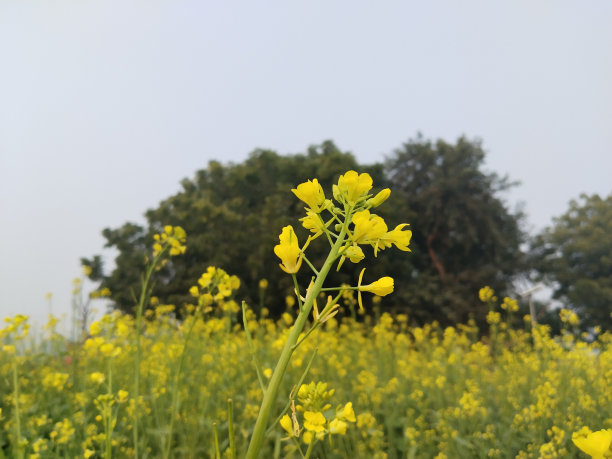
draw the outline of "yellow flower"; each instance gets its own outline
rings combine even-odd
[[[280,423],[284,430],[287,432],[289,437],[293,437],[294,435],[293,428],[293,424],[288,414],[286,414],[281,418]]]
[[[479,299],[483,302],[494,301],[494,291],[489,286],[485,286],[479,290]]]
[[[386,224],[382,218],[371,213],[367,210],[355,212],[352,218],[352,222],[354,226],[352,237],[352,241],[357,244],[366,244],[368,243],[375,247],[378,243],[378,240],[386,233],[388,229]]]
[[[326,420],[322,413],[318,412],[306,411],[304,414],[304,426],[308,431],[317,432],[323,432],[325,429]]]
[[[325,197],[323,190],[316,178],[311,181],[309,180],[306,182],[299,184],[296,189],[292,189],[292,192],[301,200],[306,203],[311,210],[319,214],[324,209]]]
[[[410,226],[407,224],[401,224],[396,226],[394,230],[388,232],[381,236],[377,247],[383,250],[394,245],[399,249],[403,251],[411,251],[408,247],[411,239],[412,233],[410,230],[403,231],[403,227]]]
[[[374,294],[380,296],[385,296],[393,292],[394,284],[393,278],[386,276],[381,278],[373,283],[363,286],[361,284],[365,268],[361,272],[359,276],[358,285],[358,303],[360,308],[363,312],[363,307],[361,293],[362,291],[366,291]]]
[[[351,170],[340,176],[338,181],[338,185],[334,187],[334,197],[340,201],[343,199],[349,203],[354,204],[372,188],[372,179],[370,175],[366,173],[359,174],[356,172]]]
[[[340,419],[350,422],[356,422],[356,419],[352,404],[352,402],[348,402],[343,408],[337,416]]]
[[[607,429],[589,433],[585,436],[576,433],[572,436],[572,440],[577,447],[587,454],[589,454],[594,459],[604,459],[607,452],[612,453],[610,449],[612,445],[612,429]]]
[[[367,204],[374,208],[379,206],[384,202],[387,200],[390,195],[391,191],[389,188],[386,188],[381,191],[375,196],[367,201]]]
[[[518,304],[516,300],[508,297],[505,297],[502,304],[501,303],[501,308],[510,312],[514,312],[518,311]]]
[[[307,216],[300,219],[304,227],[314,233],[313,239],[319,236],[324,232],[326,227],[331,221],[327,224],[325,224],[320,216],[316,213],[310,210],[307,211]]]
[[[368,285],[358,287],[360,291],[366,291],[375,294],[379,296],[385,296],[393,292],[394,284],[394,279],[388,276],[385,276],[374,282]]]
[[[282,270],[289,274],[297,273],[300,268],[302,261],[301,253],[296,234],[295,233],[291,225],[290,225],[283,228],[282,232],[279,237],[280,243],[274,247],[274,253],[280,258],[282,262],[280,266]]]
[[[348,424],[345,422],[339,419],[335,418],[330,422],[329,429],[330,433],[334,434],[345,435],[347,430]]]
[[[362,260],[365,256],[362,249],[358,246],[351,246],[349,247],[348,247],[343,256],[350,259],[351,262],[356,263],[357,263]]]

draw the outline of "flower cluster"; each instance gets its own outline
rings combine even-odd
[[[338,270],[347,258],[355,264],[366,258],[362,246],[372,246],[374,257],[382,250],[394,246],[403,251],[410,251],[409,246],[412,232],[406,229],[408,224],[399,224],[391,232],[383,218],[369,211],[382,204],[390,195],[390,189],[384,189],[374,196],[370,192],[374,183],[369,174],[349,171],[339,177],[338,183],[333,186],[333,196],[336,203],[326,197],[321,185],[317,179],[309,180],[298,185],[292,192],[306,204],[306,216],[301,219],[302,225],[311,233],[304,245],[300,246],[296,233],[291,225],[284,227],[279,237],[279,244],[274,247],[274,252],[281,260],[280,268],[290,274],[297,274],[306,258],[305,250],[311,241],[325,234],[331,246],[340,243],[336,255],[339,259]],[[370,292],[380,296],[387,295],[393,291],[393,279],[386,276],[371,284],[361,286],[362,270],[358,286],[354,288],[361,292]],[[326,219],[322,215],[325,210],[329,215]],[[360,295],[358,304],[363,308]]]
[[[186,249],[185,240],[186,242],[186,234],[182,227],[176,226],[166,225],[161,233],[154,235],[153,254],[154,256],[158,256],[163,250],[167,248],[170,256],[176,256],[185,253]]]
[[[322,441],[328,434],[345,436],[350,423],[356,423],[356,418],[351,402],[338,406],[335,410],[331,410],[331,406],[328,402],[335,392],[333,389],[327,390],[327,384],[322,382],[307,384],[302,385],[298,391],[297,397],[300,404],[293,409],[291,416],[285,414],[279,422],[290,438],[297,438],[301,437],[305,444],[309,445],[314,441]],[[301,412],[303,416],[302,428],[298,419],[297,412]]]
[[[209,266],[198,280],[198,285],[192,286],[189,291],[192,296],[198,299],[198,306],[203,308],[203,312],[209,312],[211,305],[215,302],[220,303],[228,300],[240,286],[240,279],[234,275],[229,275],[224,269]],[[237,311],[237,304],[234,309]]]

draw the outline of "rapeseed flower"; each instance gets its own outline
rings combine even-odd
[[[280,243],[274,247],[274,253],[281,259],[282,263],[279,265],[283,271],[289,274],[294,274],[298,272],[302,263],[302,256],[297,237],[291,225],[284,227],[279,237]]]
[[[355,171],[352,170],[347,172],[339,177],[338,184],[333,186],[334,195],[335,199],[340,202],[346,202],[350,204],[354,204],[368,192],[372,187],[373,182],[371,176],[366,173],[359,174]]]
[[[325,208],[326,199],[322,188],[317,179],[315,179],[299,184],[296,189],[291,190],[298,198],[307,204],[312,211],[318,214]]]
[[[612,458],[612,429],[608,429],[583,434],[580,431],[573,434],[572,439],[573,443],[580,449],[587,454],[588,454],[594,459],[603,459]]]

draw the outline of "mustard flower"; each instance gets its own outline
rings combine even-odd
[[[306,203],[313,212],[320,213],[325,207],[325,196],[322,188],[317,179],[316,178],[311,181],[309,180],[306,182],[299,184],[296,189],[291,190],[299,199]]]
[[[303,227],[309,230],[314,234],[311,238],[316,238],[322,234],[331,221],[326,224],[319,215],[311,210],[307,210],[307,216],[300,219],[302,223]]]
[[[394,285],[394,281],[392,277],[386,276],[381,278],[373,283],[366,285],[361,285],[362,280],[365,269],[364,267],[361,272],[359,276],[358,285],[358,302],[360,310],[364,311],[361,295],[361,291],[366,291],[372,293],[379,296],[385,296],[393,292]]]
[[[514,312],[518,311],[518,304],[516,300],[508,297],[505,297],[502,304],[500,305],[502,309],[506,310],[510,312]]]
[[[384,220],[380,217],[370,213],[368,210],[363,210],[355,213],[352,218],[352,222],[354,227],[351,239],[356,244],[369,244],[376,246],[380,238],[387,233],[388,228]]]
[[[308,431],[315,432],[323,432],[325,429],[326,420],[322,413],[318,412],[306,411],[304,414],[304,426]]]
[[[495,301],[494,292],[495,291],[488,286],[485,286],[479,290],[479,298],[482,302]]]
[[[292,421],[288,414],[286,414],[281,418],[280,423],[283,428],[288,434],[289,438],[294,436],[294,432],[293,425]]]
[[[362,260],[365,256],[362,249],[358,246],[349,246],[344,253],[345,257],[350,259],[351,262],[356,263],[357,263]]]
[[[282,232],[279,237],[280,243],[274,247],[274,253],[281,259],[282,263],[279,265],[283,271],[289,274],[297,273],[300,268],[302,261],[301,251],[299,245],[296,235],[291,225],[290,225],[283,228]]]
[[[383,250],[394,245],[399,249],[403,251],[411,251],[408,247],[411,239],[412,233],[410,230],[402,230],[409,224],[401,224],[396,226],[394,230],[386,233],[380,237],[377,247],[375,247],[375,256],[376,254],[376,249],[379,248]]]
[[[612,447],[612,429],[607,429],[589,433],[586,435],[580,435],[576,432],[572,437],[572,441],[579,449],[588,454],[594,459],[602,459],[612,457],[611,445]]]
[[[385,276],[374,282],[368,285],[358,287],[360,291],[366,291],[374,294],[380,296],[385,296],[393,292],[394,284],[394,279],[388,276]]]
[[[334,197],[340,202],[345,201],[351,204],[355,203],[369,191],[372,187],[373,182],[371,176],[366,173],[359,174],[355,171],[351,170],[340,176],[338,181],[338,185],[333,187],[334,193]]]
[[[387,200],[390,195],[391,191],[389,188],[386,188],[381,191],[375,196],[372,198],[368,199],[367,204],[374,208],[379,206],[384,202]]]

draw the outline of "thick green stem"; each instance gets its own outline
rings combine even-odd
[[[325,279],[336,259],[346,233],[346,223],[345,223],[339,236],[332,248],[324,264],[316,278],[313,286],[308,293],[302,308],[291,331],[279,358],[278,362],[274,371],[263,399],[246,456],[247,459],[256,459],[263,445],[267,424],[273,408],[276,402],[281,383],[287,367],[289,363],[299,337],[305,326],[314,302],[322,287]]]

